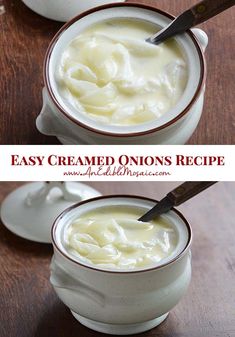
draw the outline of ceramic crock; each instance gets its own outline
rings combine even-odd
[[[30,9],[39,14],[47,18],[55,20],[64,22],[79,14],[84,11],[99,5],[105,4],[113,2],[121,2],[125,0],[65,0],[26,0],[22,0]]]
[[[170,310],[179,302],[189,285],[191,276],[191,261],[190,248],[192,235],[190,226],[184,217],[176,210],[172,210],[163,216],[175,226],[179,239],[176,249],[170,256],[151,268],[128,271],[98,268],[93,265],[86,265],[67,252],[63,241],[64,233],[68,225],[83,213],[100,207],[117,205],[132,206],[148,210],[155,205],[156,201],[142,197],[130,196],[107,196],[91,199],[73,206],[62,213],[55,222],[52,229],[52,239],[54,254],[51,265],[51,275],[50,280],[57,294],[64,304],[69,308],[76,319],[85,326],[100,332],[118,335],[128,335],[146,331],[160,324],[167,316]]]
[[[189,72],[188,80],[186,88],[180,100],[173,109],[157,120],[149,122],[144,124],[132,126],[113,126],[105,125],[93,120],[84,114],[80,113],[64,102],[59,92],[58,84],[55,77],[57,67],[62,53],[71,40],[90,25],[106,19],[117,18],[133,18],[139,20],[146,20],[155,24],[160,27],[165,27],[174,17],[158,9],[142,4],[133,4],[126,2],[125,3],[113,4],[97,7],[78,16],[65,25],[57,34],[52,41],[47,52],[44,65],[44,77],[45,87],[43,90],[43,107],[41,112],[37,119],[36,124],[39,131],[44,134],[56,136],[63,144],[184,144],[190,137],[194,131],[199,121],[202,112],[205,88],[206,70],[204,51],[207,45],[208,41],[207,35],[202,31],[198,29],[180,35],[176,37],[188,64]]]

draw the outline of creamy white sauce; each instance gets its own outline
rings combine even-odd
[[[175,228],[171,224],[161,217],[154,221],[146,223],[137,220],[144,212],[133,207],[117,206],[111,207],[103,207],[91,212],[85,213],[72,223],[68,227],[65,233],[65,246],[66,250],[80,261],[86,263],[101,267],[119,269],[131,269],[147,267],[158,263],[167,257],[169,257],[176,247],[178,239]]]
[[[78,113],[82,113],[99,122],[111,125],[135,125],[158,119],[176,105],[185,89],[188,76],[186,63],[178,45],[174,40],[168,41],[157,46],[146,43],[145,39],[155,33],[157,29],[155,25],[144,21],[127,19],[115,19],[90,26],[69,44],[62,56],[59,64],[57,77],[62,97],[76,108]]]

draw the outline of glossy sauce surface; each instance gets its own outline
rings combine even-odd
[[[187,65],[176,41],[171,40],[156,46],[146,43],[145,39],[157,31],[156,26],[148,22],[130,19],[111,19],[91,26],[83,32],[68,45],[62,56],[58,66],[57,79],[63,99],[71,104],[78,112],[86,115],[90,118],[109,125],[137,125],[157,119],[174,107],[182,95],[186,86],[187,78]]]
[[[119,269],[132,269],[152,266],[170,255],[174,250],[177,244],[178,238],[175,228],[171,224],[161,217],[148,223],[141,222],[137,220],[145,211],[129,206],[112,206],[110,207],[102,207],[84,214],[70,224],[65,233],[65,247],[68,252],[79,259],[78,261],[94,265],[100,267]]]

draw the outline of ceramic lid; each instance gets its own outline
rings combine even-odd
[[[79,0],[81,1],[73,0],[43,0],[22,0],[30,9],[39,14],[47,18],[59,21],[65,22],[77,15],[91,8],[105,4],[113,2],[120,2],[125,0]]]
[[[6,197],[1,206],[1,219],[3,223],[10,231],[19,236],[29,240],[44,243],[51,243],[51,228],[56,217],[67,208],[78,202],[101,195],[98,191],[87,185],[76,182],[35,182],[33,183],[25,184],[12,192]]]

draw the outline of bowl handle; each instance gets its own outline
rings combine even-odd
[[[68,134],[66,132],[66,127],[61,121],[51,107],[51,102],[48,95],[46,88],[44,87],[42,92],[43,100],[43,106],[41,111],[39,115],[36,120],[36,126],[39,131],[43,134],[51,136],[62,137],[68,138]]]
[[[194,29],[191,29],[193,33],[196,37],[198,41],[202,48],[202,49],[204,53],[208,45],[208,37],[206,33],[201,29],[197,28],[192,28]]]
[[[89,298],[89,300],[96,302],[100,306],[104,307],[105,303],[105,298],[103,294],[95,290],[83,283],[77,279],[74,278],[69,274],[61,267],[56,263],[54,258],[53,256],[50,268],[51,272],[50,278],[50,282],[55,288],[66,289],[75,292],[86,299]]]

